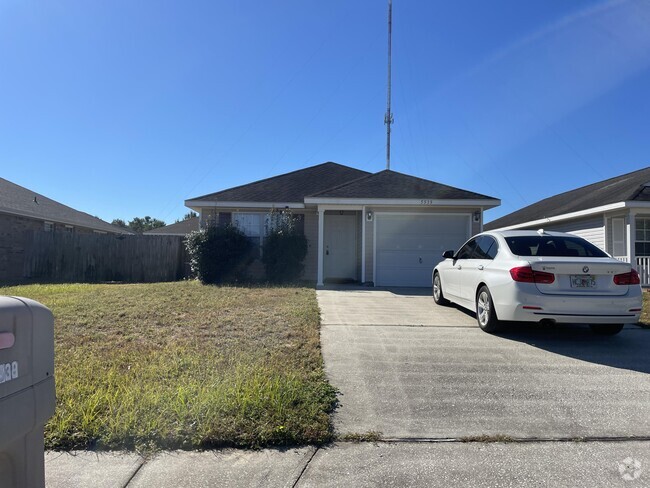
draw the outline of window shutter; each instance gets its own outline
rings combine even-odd
[[[627,255],[627,251],[625,235],[625,218],[612,218],[612,242],[613,246],[612,250],[615,257],[621,257]]]

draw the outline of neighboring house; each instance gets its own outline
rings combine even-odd
[[[268,215],[271,209],[290,209],[298,218],[309,245],[303,278],[316,281],[319,286],[327,282],[358,282],[380,286],[431,286],[431,270],[440,261],[445,250],[456,249],[473,234],[481,231],[483,211],[500,205],[498,199],[389,170],[372,173],[329,162],[187,200],[184,205],[199,213],[201,225],[233,223],[261,247],[268,225]]]
[[[22,255],[24,251],[26,231],[64,232],[73,233],[129,234],[132,232],[112,225],[102,220],[64,205],[35,192],[15,184],[0,177],[0,281],[7,281],[22,278]]]
[[[145,235],[172,235],[185,236],[191,232],[199,230],[199,217],[191,217],[191,218],[178,222],[144,232]]]
[[[592,184],[548,198],[507,215],[485,225],[485,230],[504,229],[532,229],[543,228],[547,230],[569,232],[583,237],[607,252],[617,259],[635,264],[641,276],[643,284],[650,285],[650,167]]]

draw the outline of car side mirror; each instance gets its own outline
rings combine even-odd
[[[443,253],[443,258],[448,259],[450,259],[454,257],[454,251],[452,250],[448,250]]]

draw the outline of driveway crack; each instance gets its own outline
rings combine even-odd
[[[320,449],[320,447],[316,447],[302,469],[294,483],[290,486],[293,488],[296,488],[310,464]]]

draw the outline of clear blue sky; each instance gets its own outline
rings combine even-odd
[[[108,221],[148,215],[170,222],[186,213],[184,199],[331,160],[374,172],[385,168],[386,0],[275,1],[1,0],[0,5],[0,176]],[[556,193],[650,165],[650,1],[513,0],[435,1],[394,0],[393,13],[393,170],[502,198],[502,206],[485,214],[487,221]]]

